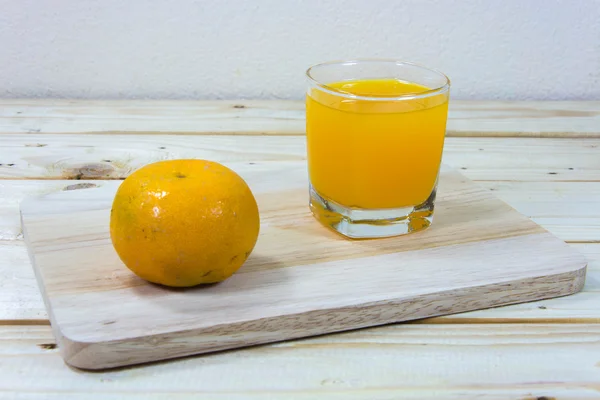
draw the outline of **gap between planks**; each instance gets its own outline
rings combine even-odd
[[[53,135],[154,135],[175,136],[179,135],[184,136],[240,136],[249,137],[256,136],[283,137],[306,136],[305,132],[286,133],[271,131],[260,132],[242,131],[154,131],[133,131],[129,130],[101,131],[85,131],[71,132],[67,131],[61,132],[46,132],[37,130],[30,132],[0,132],[3,134],[15,134],[32,133]],[[563,138],[574,139],[589,139],[600,138],[600,132],[519,132],[501,131],[493,132],[448,130],[445,137],[466,138],[522,138],[555,139]]]
[[[6,320],[0,320],[0,326],[49,326],[51,322],[47,319],[41,319],[23,320],[19,320],[10,319]]]
[[[384,325],[376,325],[371,327],[363,328],[362,329],[374,329],[394,325],[407,324],[430,325],[463,325],[467,324],[471,325],[475,324],[484,325],[495,325],[518,324],[522,325],[559,324],[600,324],[600,318],[534,318],[530,319],[524,318],[454,318],[450,316],[435,317]],[[39,319],[35,320],[0,320],[0,326],[50,326],[50,321],[46,319]],[[362,330],[360,329],[346,331],[336,332],[338,333],[357,331]],[[325,335],[332,335],[337,333],[329,333]]]
[[[60,176],[26,176],[28,177],[20,176],[15,177],[5,176],[0,176],[0,181],[26,181],[30,180],[51,181],[68,181],[75,182],[82,181],[112,181],[125,180],[126,176],[101,176],[97,177],[93,176],[85,176],[81,178],[75,178]],[[523,182],[541,182],[538,180],[528,180],[506,179],[469,179],[474,182],[506,182],[510,183]],[[548,182],[580,183],[587,183],[600,182],[598,179],[578,180],[566,180],[553,180]],[[458,172],[462,170],[457,167]]]
[[[127,177],[102,177],[86,176],[79,179],[60,176],[43,176],[21,177],[6,177],[0,176],[0,181],[29,181],[33,180],[48,181],[70,181],[76,183],[80,181],[112,181],[125,180]],[[469,179],[474,182],[506,182],[510,183],[523,182],[541,182],[538,180],[523,180],[481,179]],[[553,180],[548,182],[580,183],[593,183],[600,182],[600,180],[591,179],[589,180]]]
[[[471,181],[476,182],[506,182],[510,183],[525,182],[541,182],[538,180],[527,180],[505,179],[470,179]],[[583,180],[562,180],[558,179],[554,180],[548,182],[553,182],[576,183],[585,183],[600,182],[600,180],[595,179]],[[2,180],[8,180],[11,178],[0,178]],[[26,179],[37,179],[35,178],[23,178]],[[120,178],[113,178],[116,179],[122,179]],[[458,169],[459,171],[462,169]],[[53,179],[55,178],[50,178]]]

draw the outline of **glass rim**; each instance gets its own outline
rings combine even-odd
[[[312,65],[305,72],[306,76],[311,83],[315,85],[321,90],[334,95],[356,100],[381,101],[391,101],[410,100],[428,97],[443,93],[449,90],[451,83],[450,79],[443,73],[435,69],[430,68],[420,64],[415,63],[392,58],[358,58],[349,60],[336,60],[328,61]],[[438,87],[417,93],[409,93],[398,96],[369,96],[357,95],[331,87],[326,84],[319,81],[311,75],[312,70],[319,67],[331,66],[353,65],[366,62],[387,63],[392,63],[399,66],[405,65],[419,68],[437,74],[444,80],[444,84]]]

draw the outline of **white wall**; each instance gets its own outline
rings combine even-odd
[[[472,99],[600,99],[600,0],[305,0],[0,0],[0,97],[44,96],[90,98],[302,98],[304,89],[303,71],[310,65],[324,60],[363,57],[395,57],[425,64],[446,72],[453,81],[453,98]]]

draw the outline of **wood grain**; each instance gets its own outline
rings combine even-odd
[[[600,364],[600,324],[530,325],[524,324],[502,325],[427,325],[401,324],[245,349],[130,368],[92,373],[86,373],[69,368],[63,363],[57,349],[53,349],[53,337],[49,327],[0,327],[0,363],[3,367],[0,376],[0,397],[15,399],[139,399],[161,400],[174,399],[294,399],[317,400],[325,399],[382,400],[438,398],[458,400],[471,399],[537,399],[544,396],[548,399],[597,399],[600,395],[598,368]]]
[[[272,162],[285,162],[289,165],[302,165],[306,157],[305,138],[301,136],[281,137],[244,137],[225,135],[201,136],[169,135],[79,135],[0,134],[0,179],[120,179],[126,177],[134,170],[148,163],[175,158],[204,158],[220,162],[235,168],[251,166],[256,169],[265,168]],[[576,140],[572,139],[490,138],[446,138],[443,161],[473,180],[564,181],[600,181],[600,161],[597,156],[600,148],[600,139]]]
[[[102,133],[106,134],[123,133],[133,134],[148,133],[176,133],[193,135],[214,134],[259,135],[303,135],[305,131],[304,114],[304,103],[300,101],[158,101],[141,100],[137,101],[75,100],[16,100],[0,100],[0,132],[13,133]],[[600,137],[600,101],[578,102],[557,102],[463,101],[451,100],[448,124],[448,136],[533,137]]]
[[[55,348],[50,327],[28,325],[47,322],[46,314],[20,234],[17,207],[23,197],[43,195],[78,183],[106,184],[98,179],[105,170],[105,160],[111,160],[110,179],[120,179],[132,169],[150,160],[188,155],[209,155],[232,164],[296,163],[293,142],[278,142],[282,135],[303,135],[302,102],[213,102],[203,105],[196,102],[145,102],[46,100],[0,100],[0,180],[0,236],[0,282],[0,399],[183,399],[203,397],[221,399],[365,399],[477,398],[496,399],[576,398],[593,399],[599,398],[597,343],[599,315],[600,227],[597,218],[595,182],[600,181],[598,102],[452,102],[445,161],[472,179],[565,240],[597,243],[570,243],[590,261],[585,290],[571,296],[423,320],[426,325],[404,324],[285,343],[89,375],[66,367]],[[282,145],[263,154],[260,148],[251,161],[236,158],[236,145],[249,146],[242,135],[253,135],[252,140],[270,139]],[[203,139],[228,133],[240,140]],[[61,177],[94,181],[52,181]],[[117,138],[131,150],[118,149]],[[367,341],[355,335],[371,334]],[[261,138],[262,133],[276,136]],[[536,325],[520,324],[529,320]]]
[[[452,170],[443,169],[434,226],[426,231],[402,238],[367,241],[348,241],[321,227],[310,215],[306,203],[306,175],[290,171],[276,179],[268,177],[251,185],[257,197],[261,211],[261,235],[255,251],[242,270],[221,285],[185,290],[170,290],[146,283],[132,275],[118,260],[108,236],[108,215],[116,185],[80,191],[77,201],[70,198],[74,192],[67,191],[22,203],[23,226],[35,270],[66,362],[82,368],[104,368],[383,324],[566,295],[579,291],[583,287],[586,261],[564,243],[505,204]],[[278,182],[285,182],[294,188],[281,188]]]
[[[600,310],[597,305],[600,301],[600,244],[593,243],[569,244],[584,256],[588,262],[586,284],[581,292],[568,297],[550,299],[476,311],[424,320],[427,323],[540,323],[546,322],[557,323],[600,323]],[[48,324],[48,318],[23,241],[0,242],[0,279],[2,290],[0,294],[0,325],[29,324]]]

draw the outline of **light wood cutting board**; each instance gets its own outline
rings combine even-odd
[[[455,171],[444,168],[441,174],[437,205],[433,225],[427,230],[402,237],[362,241],[349,241],[319,225],[309,213],[305,165],[270,163],[242,173],[257,197],[261,213],[261,233],[255,250],[245,265],[230,279],[220,284],[189,289],[171,289],[147,283],[133,275],[120,261],[111,245],[108,228],[111,202],[120,182],[109,182],[100,187],[65,191],[26,201],[21,205],[22,223],[32,262],[58,344],[67,363],[84,369],[101,369],[283,340],[566,295],[579,291],[584,285],[586,260],[565,243]]]

